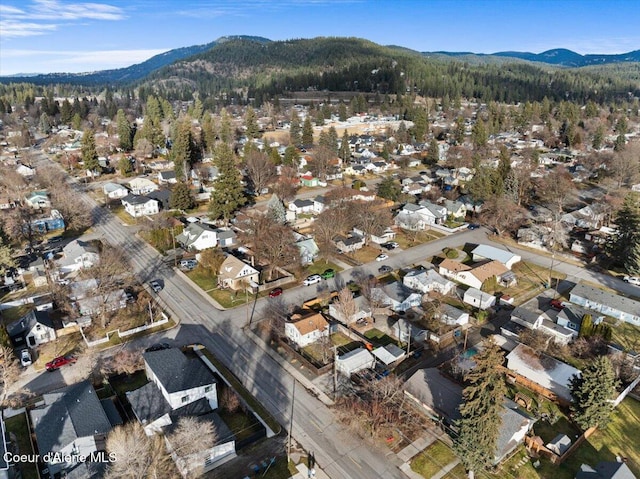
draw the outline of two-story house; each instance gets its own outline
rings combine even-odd
[[[55,339],[56,335],[52,320],[48,310],[41,311],[33,310],[21,318],[7,326],[7,332],[13,343],[17,347],[35,347]]]
[[[73,240],[62,248],[63,258],[57,261],[58,268],[61,273],[67,273],[89,268],[97,264],[100,258],[98,248],[89,242],[78,240]]]
[[[160,205],[158,201],[144,196],[139,196],[130,194],[120,200],[126,212],[135,218],[143,216],[158,214],[160,210]]]
[[[186,226],[182,233],[176,236],[176,241],[182,245],[186,250],[193,251],[193,250],[200,251],[218,246],[231,246],[235,241],[236,237],[233,231],[214,228],[206,224],[198,223],[193,222]]]
[[[229,288],[233,290],[242,290],[255,288],[259,281],[259,271],[252,266],[244,262],[238,258],[229,254],[219,268],[218,283],[222,288]]]
[[[302,348],[318,340],[323,337],[328,337],[329,333],[329,324],[321,313],[312,313],[306,315],[294,314],[289,321],[285,323],[285,336],[293,343]]]

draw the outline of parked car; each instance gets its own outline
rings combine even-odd
[[[270,291],[269,296],[270,298],[274,298],[279,296],[283,293],[283,289],[279,287],[276,288]]]
[[[391,267],[387,265],[384,265],[379,268],[378,267],[378,272],[382,274],[384,274],[392,272],[393,269]]]
[[[381,254],[380,254],[376,257],[376,261],[383,261],[389,258],[389,256],[387,254],[383,253]]]
[[[308,276],[303,282],[304,285],[307,286],[311,285],[316,284],[322,281],[322,277],[318,274],[315,274]]]
[[[190,260],[184,260],[180,261],[180,266],[182,269],[191,270],[195,268],[198,264],[197,260],[193,259],[188,259]]]
[[[77,362],[77,357],[70,355],[65,356],[61,356],[54,358],[51,362],[46,363],[45,367],[47,371],[53,371],[58,369],[64,366],[69,364],[73,364]]]
[[[629,276],[627,275],[623,277],[623,281],[636,286],[640,286],[640,277],[634,276]]]
[[[169,349],[172,347],[169,343],[164,342],[162,343],[157,343],[145,349],[145,352],[151,352],[164,350]]]
[[[472,223],[468,224],[468,229],[470,229],[472,230],[480,228],[480,225],[475,223]]]
[[[162,289],[162,287],[158,281],[154,280],[149,282],[149,285],[155,293],[159,293]]]
[[[551,304],[552,307],[557,310],[561,310],[565,307],[566,303],[563,301],[559,299],[552,299],[550,304]]]
[[[321,272],[321,277],[324,279],[329,279],[335,277],[336,272],[332,269],[326,269],[322,274]]]
[[[27,367],[32,364],[32,358],[29,350],[27,349],[22,349],[20,353],[20,358],[21,364],[23,367]]]
[[[386,248],[384,249],[391,250],[395,249],[400,245],[396,242],[387,242],[382,244],[381,243],[381,247]]]

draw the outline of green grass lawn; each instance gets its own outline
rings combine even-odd
[[[262,425],[251,413],[240,411],[234,412],[230,412],[222,408],[217,411],[226,425],[227,425],[238,441],[249,437],[262,429]]]
[[[330,261],[326,262],[323,260],[319,260],[314,263],[307,266],[305,269],[307,275],[315,274],[319,274],[323,273],[326,269],[333,269],[337,274],[343,269]]]
[[[204,291],[208,291],[217,288],[217,276],[213,275],[209,270],[201,267],[198,267],[190,271],[185,274],[200,287]]]
[[[30,441],[30,433],[27,421],[26,414],[20,414],[5,420],[5,425],[8,436],[15,435],[17,443],[18,454],[33,454],[33,450]],[[25,479],[38,479],[39,477],[36,464],[32,463],[21,463],[19,467],[22,473],[22,477]]]
[[[372,341],[375,345],[380,346],[385,346],[389,344],[396,344],[397,346],[397,341],[392,338],[382,331],[376,328],[368,329],[364,334],[364,336]]]
[[[447,445],[440,441],[436,441],[426,449],[415,457],[411,462],[411,469],[422,476],[426,479],[430,479],[434,475],[439,472],[442,468],[456,459],[456,457],[452,450]]]
[[[143,386],[149,382],[143,369],[130,375],[115,377],[109,381],[112,388],[120,398],[124,398],[126,392],[135,390]]]
[[[609,322],[608,318],[606,322],[612,326],[612,333],[611,342],[620,346],[627,351],[640,351],[640,328],[629,323],[621,321],[613,320]]]
[[[16,321],[24,316],[30,311],[35,308],[33,304],[26,304],[21,306],[13,307],[2,310],[2,323],[6,325],[10,324]]]

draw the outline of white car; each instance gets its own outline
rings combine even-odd
[[[20,358],[21,364],[23,367],[27,367],[31,365],[32,363],[32,358],[30,353],[28,349],[22,349],[20,353]]]
[[[376,257],[376,261],[383,261],[389,258],[389,256],[387,254],[383,253],[381,254],[380,254]]]
[[[640,286],[640,277],[634,276],[628,276],[628,275],[623,277],[623,281],[624,281],[631,284],[636,286]]]
[[[303,282],[304,285],[307,286],[319,283],[322,281],[322,277],[318,274],[315,274],[308,276]]]

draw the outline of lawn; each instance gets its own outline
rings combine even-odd
[[[5,420],[5,425],[8,436],[15,435],[17,442],[18,451],[15,451],[20,454],[33,454],[33,451],[30,440],[30,433],[27,421],[26,414],[20,414]],[[21,463],[19,467],[22,473],[22,477],[25,479],[39,479],[36,463]]]
[[[338,347],[343,346],[349,344],[354,341],[353,340],[344,334],[340,332],[336,332],[336,333],[331,334],[330,339],[333,345]]]
[[[640,351],[640,328],[624,321],[620,321],[612,320],[612,333],[611,342],[621,346],[626,351]],[[608,319],[606,322],[609,323]]]
[[[221,407],[218,412],[223,421],[229,428],[234,435],[236,440],[240,441],[248,438],[255,433],[263,429],[262,424],[249,412],[244,412],[240,411],[234,412],[230,412]]]
[[[125,211],[124,207],[116,205],[117,206],[111,206],[110,212],[116,216],[126,225],[133,225],[137,224],[137,219],[133,217]]]
[[[305,270],[307,275],[318,274],[322,273],[328,269],[333,269],[337,273],[343,269],[330,261],[326,262],[323,260],[321,260],[307,266]]]
[[[203,291],[207,292],[214,289],[218,288],[217,281],[217,276],[211,274],[209,270],[201,267],[198,267],[190,271],[185,274],[200,287]]]
[[[497,290],[515,298],[515,304],[520,304],[536,295],[544,289],[544,284],[548,281],[549,275],[549,269],[532,263],[522,261],[513,265],[513,271],[516,275],[517,279],[517,285],[507,288],[498,287]],[[553,280],[560,280],[565,279],[566,275],[553,270],[551,275]],[[556,283],[553,281],[552,287]]]
[[[375,260],[376,257],[381,253],[380,249],[369,246],[364,246],[363,248],[347,255],[352,258],[361,263],[368,263]]]
[[[429,479],[439,472],[442,468],[456,459],[456,457],[452,450],[445,444],[438,440],[431,445],[415,457],[411,462],[411,469],[422,476],[426,479]]]
[[[20,306],[8,308],[2,310],[2,322],[4,325],[8,325],[16,321],[26,315],[30,311],[35,308],[33,304],[25,304]]]
[[[376,328],[371,328],[364,333],[364,336],[369,339],[377,346],[385,346],[389,344],[396,344],[397,346],[397,341],[392,338],[382,331]]]
[[[109,383],[117,395],[124,400],[126,392],[135,390],[143,386],[149,382],[147,378],[144,370],[139,370],[132,374],[128,375],[121,375],[115,376],[109,379]]]
[[[430,230],[415,232],[407,232],[403,230],[399,230],[394,240],[399,244],[400,248],[406,249],[428,242],[438,239],[444,236],[444,234],[436,230]]]

